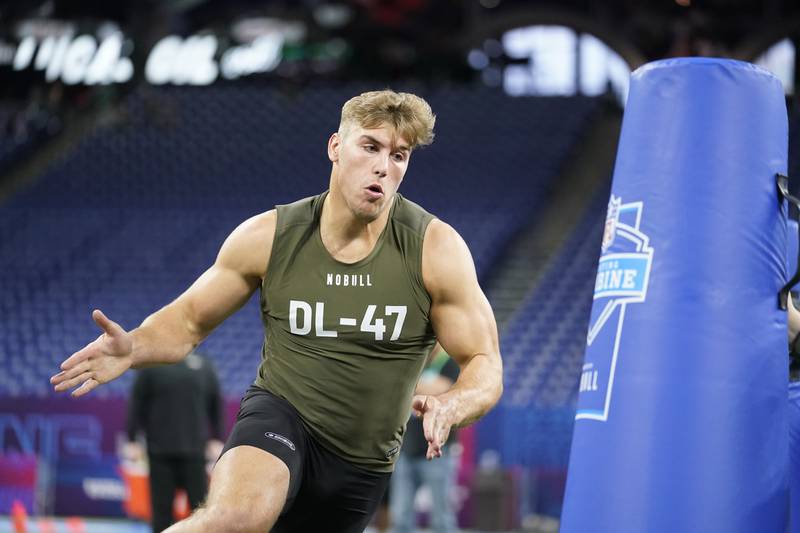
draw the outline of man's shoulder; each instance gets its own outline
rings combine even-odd
[[[436,217],[430,213],[424,208],[418,204],[404,197],[398,193],[395,198],[396,204],[392,214],[394,222],[409,228],[415,233],[422,235],[425,233],[427,227]]]
[[[423,278],[426,288],[431,296],[444,290],[450,293],[457,292],[464,288],[464,283],[477,282],[474,264],[468,247],[465,241],[453,227],[438,219],[434,219],[428,226],[424,236],[422,268]]]
[[[271,239],[275,232],[277,217],[277,211],[274,209],[255,215],[247,219],[238,226],[231,235],[239,240],[251,242],[254,241],[264,241],[264,239]]]
[[[274,209],[251,217],[243,222],[231,233],[223,244],[215,264],[224,266],[248,277],[260,277],[263,273],[269,259],[269,254],[275,234],[277,217]]]
[[[425,245],[429,248],[441,248],[442,253],[456,247],[460,247],[465,244],[459,233],[449,224],[438,218],[434,218],[426,228],[425,237]]]
[[[280,229],[299,224],[309,224],[313,222],[320,210],[320,205],[324,198],[325,193],[300,199],[290,203],[277,205],[275,210],[277,221],[277,227]]]

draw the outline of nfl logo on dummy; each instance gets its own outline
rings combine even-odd
[[[627,304],[645,302],[654,249],[649,245],[649,237],[640,230],[644,206],[643,202],[622,203],[622,198],[612,195],[609,202],[595,287],[591,321],[587,341],[587,347],[599,340],[610,350],[591,350],[587,352],[582,371],[579,389],[580,393],[576,420],[583,419],[606,421],[609,415],[615,371]]]

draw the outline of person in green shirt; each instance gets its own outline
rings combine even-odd
[[[259,288],[265,337],[258,377],[243,399],[237,421],[213,472],[207,501],[187,519],[172,526],[168,532],[363,531],[382,496],[401,445],[409,407],[423,420],[427,459],[439,458],[451,429],[471,423],[486,413],[502,395],[502,368],[495,318],[479,285],[469,250],[455,229],[397,193],[415,148],[432,143],[435,118],[429,104],[416,95],[385,90],[363,93],[344,103],[339,129],[330,136],[327,149],[332,168],[327,192],[270,210],[243,222],[224,242],[214,264],[177,299],[145,319],[139,327],[128,332],[96,309],[91,315],[103,332],[97,339],[65,360],[51,382],[57,390],[81,396],[132,368],[180,361]],[[414,396],[414,388],[436,339],[461,368],[458,380],[446,393]]]

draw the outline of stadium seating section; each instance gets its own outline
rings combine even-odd
[[[326,189],[330,169],[325,150],[327,138],[337,127],[340,106],[348,97],[369,87],[352,85],[308,89],[293,93],[256,87],[137,89],[125,98],[115,123],[99,125],[62,159],[54,161],[39,180],[7,201],[0,211],[0,313],[5,319],[0,335],[0,392],[12,395],[50,395],[47,379],[60,361],[99,333],[90,318],[91,308],[99,308],[126,327],[134,327],[153,310],[169,302],[209,266],[226,235],[243,219],[269,208]],[[400,192],[458,228],[469,244],[482,280],[514,234],[534,220],[544,195],[599,102],[588,98],[509,98],[494,89],[403,87],[426,97],[437,114],[436,143],[417,152]],[[255,296],[244,309],[226,322],[201,347],[215,359],[227,394],[238,396],[254,378],[263,337]],[[556,387],[575,380],[563,370],[548,378],[546,372],[560,368],[550,359],[540,361],[531,348],[538,337],[515,326],[504,344],[517,362],[529,357],[532,370],[519,371],[521,387],[551,381],[553,390],[536,401],[556,402],[568,400]],[[130,376],[100,388],[97,395],[126,395],[130,384]],[[576,358],[574,329],[559,325],[557,342],[567,342]],[[510,394],[516,403],[532,400],[524,391]],[[553,327],[556,317],[552,309],[540,317]],[[559,283],[550,294],[573,287]],[[550,345],[548,355],[558,351]]]

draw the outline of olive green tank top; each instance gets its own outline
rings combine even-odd
[[[322,243],[318,224],[326,193],[290,204],[277,207],[277,226],[268,268],[261,289],[261,313],[266,332],[261,362],[255,384],[290,402],[297,410],[307,428],[322,445],[348,461],[373,471],[391,472],[401,444],[415,386],[435,338],[429,316],[431,301],[422,281],[421,263],[424,232],[433,216],[397,193],[386,226],[368,257],[349,265],[333,258]]]

